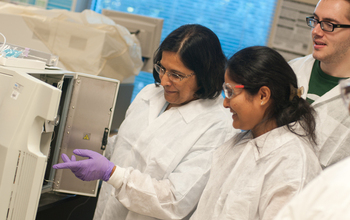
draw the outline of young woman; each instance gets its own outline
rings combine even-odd
[[[231,110],[233,121],[233,127],[245,131],[235,136],[216,150],[214,154],[212,169],[208,183],[202,195],[195,213],[190,219],[195,220],[203,220],[207,219],[214,220],[235,219],[239,220],[272,219],[282,207],[287,202],[322,170],[312,148],[315,143],[315,120],[313,115],[314,111],[306,101],[301,98],[302,88],[297,89],[297,80],[293,71],[281,55],[267,47],[257,46],[243,49],[230,58],[227,65],[223,87],[225,92],[224,106]]]

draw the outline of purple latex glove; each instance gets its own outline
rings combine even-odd
[[[75,176],[84,181],[90,181],[94,180],[101,179],[108,182],[111,173],[115,165],[106,158],[100,154],[94,151],[83,149],[76,149],[72,152],[79,156],[90,158],[85,160],[76,161],[76,158],[73,154],[70,160],[66,154],[62,154],[61,157],[64,162],[65,163],[61,163],[53,165],[53,169],[71,169]]]

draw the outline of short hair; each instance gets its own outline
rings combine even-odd
[[[316,143],[314,110],[307,101],[300,97],[291,95],[291,90],[297,90],[297,78],[293,70],[284,58],[276,51],[268,47],[262,46],[254,46],[245,48],[237,52],[228,60],[227,67],[228,78],[237,83],[246,86],[245,91],[247,91],[248,96],[256,95],[262,86],[265,86],[269,88],[271,92],[271,99],[272,103],[265,113],[265,120],[275,119],[278,127],[287,125],[290,130],[295,133],[289,124],[293,122],[299,122],[304,129],[305,133],[312,142]]]
[[[154,63],[158,63],[162,58],[162,51],[174,52],[178,54],[182,62],[186,67],[194,72],[196,76],[197,84],[199,89],[195,92],[195,96],[201,99],[214,98],[220,95],[222,90],[222,85],[224,81],[226,58],[222,50],[220,42],[215,33],[208,28],[198,24],[187,24],[180,27],[170,33],[159,46],[155,53],[154,59]],[[153,68],[153,74],[156,84],[159,84],[161,81],[157,72]]]

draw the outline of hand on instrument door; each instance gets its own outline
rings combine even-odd
[[[77,161],[75,155],[72,155],[70,160],[66,154],[62,154],[61,157],[64,162],[65,163],[61,163],[53,165],[53,169],[70,169],[75,175],[75,176],[84,181],[90,181],[100,179],[107,181],[109,180],[111,173],[115,165],[102,155],[94,151],[83,149],[76,149],[72,152],[79,156],[88,157],[88,159]]]

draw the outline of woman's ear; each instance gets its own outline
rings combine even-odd
[[[271,93],[270,89],[266,86],[262,86],[259,90],[258,94],[260,98],[261,104],[262,105],[263,105],[267,104],[270,99],[271,95]]]

